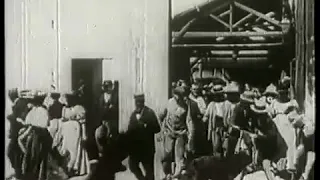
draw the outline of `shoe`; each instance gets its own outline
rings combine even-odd
[[[172,178],[170,174],[166,175],[165,176],[165,177],[160,180],[171,180]]]

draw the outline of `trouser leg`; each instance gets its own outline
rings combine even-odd
[[[222,139],[220,129],[218,129],[214,131],[212,137],[213,155],[214,154],[215,155],[221,156],[221,154],[222,156],[221,151],[222,146],[221,137]]]
[[[166,176],[172,173],[171,167],[171,163],[173,160],[173,155],[174,149],[175,139],[171,137],[168,135],[164,135],[163,138],[163,151],[162,162],[163,170]]]
[[[152,153],[151,155],[147,155],[143,161],[142,162],[143,167],[146,173],[146,180],[154,180],[154,154]]]
[[[271,168],[271,161],[267,159],[266,159],[262,161],[262,166],[268,180],[274,180],[273,173],[272,175]]]
[[[178,136],[175,142],[175,160],[176,166],[175,171],[175,175],[179,175],[181,172],[184,167],[185,169],[185,160],[184,156],[185,152],[186,140],[187,138],[184,136]]]
[[[129,168],[130,170],[135,176],[138,180],[143,180],[145,179],[141,170],[139,166],[140,160],[138,160],[138,158],[131,156],[129,158]]]

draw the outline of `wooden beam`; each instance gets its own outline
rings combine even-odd
[[[274,17],[275,15],[275,13],[271,11],[271,12],[266,13],[265,16],[269,17],[270,18]],[[262,18],[261,19],[260,17],[256,19],[255,22],[259,22]]]
[[[281,27],[280,22],[269,17],[264,14],[257,11],[251,8],[237,2],[234,2],[235,6],[236,6],[241,9],[248,12],[253,14],[259,17],[260,18],[265,20],[276,26]]]
[[[247,44],[173,44],[172,47],[177,48],[185,47],[186,48],[198,48],[196,47],[202,48],[200,47],[207,48],[267,48],[281,46],[283,45],[282,41],[281,43],[265,43]]]
[[[229,25],[218,17],[214,15],[210,14],[210,16],[211,18],[225,26],[225,27],[230,28]]]
[[[179,32],[179,34],[175,37],[173,39],[173,43],[177,41],[182,37],[184,36],[184,35],[190,27],[196,20],[196,18],[194,18],[188,22]]]
[[[207,38],[224,37],[249,37],[253,36],[272,37],[281,37],[285,34],[283,32],[279,31],[275,31],[271,32],[267,32],[263,33],[259,32],[186,32],[184,36],[184,38]],[[173,32],[173,35],[172,35],[174,38],[178,36],[179,34],[179,32]]]
[[[233,28],[236,28],[247,20],[251,18],[252,16],[253,18],[253,14],[251,13],[247,15],[238,21],[234,24],[233,23]]]
[[[229,16],[229,31],[232,32],[233,30],[233,6],[234,6],[232,2],[229,6],[230,11]]]
[[[218,15],[218,17],[222,18],[223,17],[229,14],[230,13],[230,9],[228,9],[228,10]]]

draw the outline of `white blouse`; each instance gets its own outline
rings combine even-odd
[[[42,107],[33,107],[27,115],[26,118],[25,123],[34,126],[43,128],[47,128],[49,125],[49,118],[48,113],[46,109]]]

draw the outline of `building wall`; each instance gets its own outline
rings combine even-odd
[[[168,95],[168,21],[169,17],[168,10],[169,6],[167,1],[133,0],[124,2],[117,0],[49,0],[45,2],[38,0],[6,0],[6,85],[7,89],[12,87],[27,88],[39,88],[44,89],[49,88],[53,80],[57,83],[59,91],[71,91],[71,58],[112,58],[112,71],[103,74],[105,79],[114,79],[120,82],[120,128],[125,129],[129,115],[133,108],[133,94],[138,91],[145,92],[147,104],[159,111],[166,102]]]

